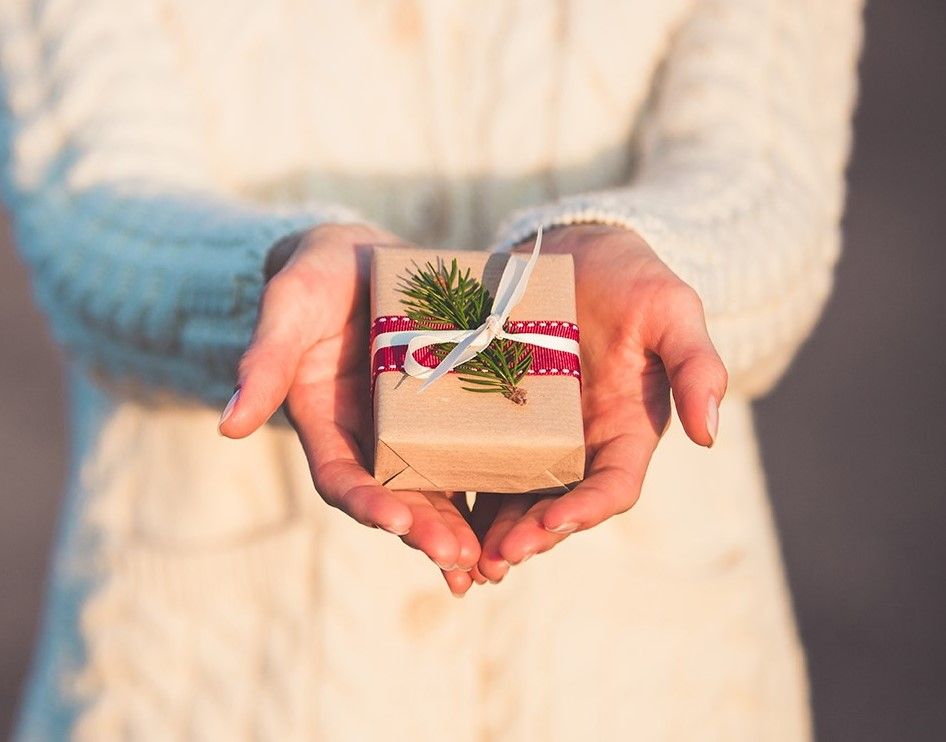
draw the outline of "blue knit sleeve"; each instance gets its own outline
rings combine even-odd
[[[218,402],[231,391],[236,362],[252,331],[263,281],[262,268],[268,249],[281,235],[319,223],[356,220],[346,208],[310,203],[286,209],[256,205],[217,188],[200,141],[199,127],[150,2],[129,0],[117,14],[113,3],[90,1],[79,12],[59,13],[61,3],[0,3],[0,156],[2,163],[2,194],[13,218],[15,240],[31,272],[35,298],[47,315],[55,335],[76,360],[111,377],[125,378]]]

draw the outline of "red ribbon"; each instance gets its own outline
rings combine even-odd
[[[532,349],[533,363],[527,374],[535,376],[571,376],[581,381],[580,360],[576,354],[526,344]],[[579,330],[576,324],[562,321],[508,320],[505,327],[508,332],[527,332],[579,340]],[[452,324],[421,325],[405,316],[382,316],[375,319],[370,330],[369,347],[373,346],[375,337],[385,332],[410,331],[422,329],[439,330],[456,329]],[[380,348],[372,357],[372,389],[375,380],[380,373],[403,370],[407,345]],[[436,367],[439,362],[431,347],[419,350],[414,357],[417,362],[430,368]]]

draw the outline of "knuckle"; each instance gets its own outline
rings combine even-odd
[[[262,302],[264,303],[277,300],[295,293],[303,288],[301,278],[297,270],[289,268],[281,271],[268,281],[262,293]]]
[[[694,383],[698,385],[708,385],[714,388],[720,387],[725,388],[728,383],[728,372],[718,353],[710,340],[706,339],[693,347],[683,365],[689,376],[693,377]]]
[[[680,329],[696,327],[698,323],[705,323],[702,299],[692,287],[675,277],[668,279],[664,278],[655,282],[648,293],[646,312],[648,318],[647,323],[651,333],[658,338],[671,333],[678,337]]]
[[[238,361],[237,368],[239,378],[245,381],[247,377],[253,374],[263,360],[264,360],[268,352],[257,342],[253,342],[245,351]]]
[[[638,500],[638,494],[629,487],[617,501],[613,512],[610,517],[616,515],[621,515],[631,510]]]
[[[237,365],[237,374],[238,378],[245,382],[246,378],[252,373],[255,367],[255,356],[252,350],[247,350],[241,357]]]
[[[257,340],[250,345],[243,353],[238,364],[238,369],[242,372],[251,372],[260,365],[274,359],[276,353],[263,342]]]
[[[372,506],[372,487],[364,485],[357,485],[346,492],[342,498],[346,511],[361,523],[367,524],[372,522],[371,516]]]
[[[702,300],[698,294],[692,287],[675,276],[671,275],[661,277],[653,282],[652,293],[652,301],[654,307],[663,311],[669,315],[691,314],[697,312],[702,314],[703,310]]]
[[[632,509],[637,502],[640,494],[639,484],[636,484],[631,476],[618,470],[614,471],[620,478],[614,487],[610,492],[610,497],[604,498],[610,503],[606,517],[622,514]]]
[[[335,462],[328,461],[315,464],[310,467],[312,478],[317,490],[324,500],[329,504],[337,507],[338,498],[335,490],[327,485],[331,479],[336,467]]]
[[[717,369],[718,376],[718,382],[722,390],[725,391],[729,384],[729,374],[728,370],[721,360],[717,360],[718,370]]]
[[[314,242],[325,241],[331,241],[346,233],[352,226],[334,222],[327,222],[315,226],[309,230],[308,236],[310,240]]]
[[[354,223],[339,223],[331,222],[315,226],[307,233],[307,242],[313,246],[349,244],[360,241],[371,241],[387,235],[369,225]]]
[[[681,281],[675,281],[666,288],[666,295],[665,299],[673,311],[693,315],[698,315],[702,317],[704,312],[702,300],[697,292],[689,285]]]

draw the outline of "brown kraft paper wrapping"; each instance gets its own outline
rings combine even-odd
[[[506,493],[564,492],[583,478],[585,459],[579,380],[575,377],[528,375],[521,383],[527,394],[527,404],[517,405],[499,394],[481,394],[465,391],[455,373],[446,374],[422,393],[417,392],[423,381],[397,370],[377,374],[373,398],[375,429],[374,476],[391,489],[433,491],[468,491]],[[403,296],[397,289],[400,277],[428,261],[457,259],[462,271],[469,267],[494,296],[508,255],[463,251],[456,254],[412,248],[375,248],[372,261],[371,288],[372,318],[404,315]],[[509,320],[576,322],[573,261],[570,255],[540,255],[523,298],[511,313]]]

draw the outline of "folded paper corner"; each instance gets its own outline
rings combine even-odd
[[[382,484],[390,489],[396,490],[441,491],[443,488],[417,472],[408,462],[386,443],[380,439],[376,441],[374,475]]]

